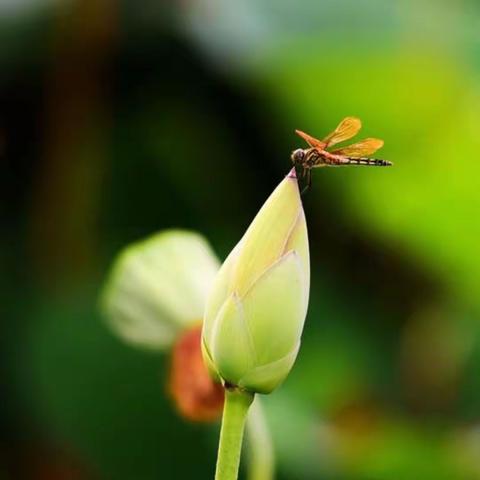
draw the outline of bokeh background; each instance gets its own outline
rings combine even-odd
[[[395,162],[393,169],[344,168],[315,171],[313,188],[304,198],[311,245],[312,267],[311,301],[301,353],[287,383],[264,401],[278,456],[278,479],[400,480],[404,479],[469,480],[480,479],[480,3],[474,0],[321,0],[141,0],[0,0],[0,153],[2,190],[0,368],[0,479],[99,480],[212,478],[219,425],[193,425],[179,418],[164,391],[169,357],[136,350],[120,342],[104,324],[97,308],[99,291],[115,254],[126,244],[165,228],[178,227],[201,231],[222,260],[244,231],[260,206],[290,167],[289,152],[302,144],[292,131],[297,127],[317,136],[325,135],[347,114],[362,118],[366,135],[385,139],[380,157]]]

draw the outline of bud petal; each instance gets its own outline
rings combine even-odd
[[[286,356],[274,362],[261,366],[255,368],[247,373],[239,382],[239,386],[245,389],[265,394],[272,392],[278,385],[282,383],[294,364],[300,345],[300,341],[293,350]]]
[[[215,323],[216,318],[226,299],[230,294],[230,288],[233,268],[234,268],[240,248],[240,242],[232,251],[220,268],[214,281],[215,283],[215,288],[212,288],[207,301],[202,334],[203,340],[208,344],[210,343],[212,333]]]
[[[293,250],[283,257],[269,268],[255,283],[243,299],[245,314],[257,354],[257,365],[265,365],[275,361],[289,354],[298,342],[302,331],[305,311],[304,286],[304,279],[298,256]]]
[[[257,278],[285,252],[285,248],[302,209],[297,180],[287,177],[276,189],[265,203],[246,232],[242,240],[243,245],[239,253],[239,257],[233,275],[233,282],[239,295],[243,295]]]
[[[241,377],[252,368],[256,356],[244,317],[243,307],[237,295],[233,294],[228,297],[217,316],[213,333],[211,355],[214,365],[219,365],[218,373],[221,378],[230,378],[232,383],[237,384]]]
[[[309,257],[309,252],[308,235],[304,211],[302,209],[298,217],[285,248],[286,252],[291,251],[295,251],[299,257],[304,279],[304,290],[306,294],[305,301],[305,306],[308,307],[308,299],[310,284]]]

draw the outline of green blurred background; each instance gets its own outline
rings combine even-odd
[[[164,391],[169,357],[138,351],[118,341],[103,323],[97,308],[98,293],[114,255],[127,244],[164,228],[179,227],[202,231],[222,260],[240,237],[262,203],[290,167],[289,152],[302,144],[292,131],[297,127],[321,138],[348,114],[363,119],[363,134],[386,140],[379,156],[395,163],[393,169],[344,168],[315,171],[313,188],[304,198],[311,246],[312,278],[311,302],[299,358],[285,385],[264,401],[278,457],[278,479],[403,480],[480,480],[480,118],[480,3],[475,0],[295,0],[70,0],[0,0],[0,153],[2,188],[0,380],[0,479],[207,479],[213,477],[218,425],[192,425],[178,417]]]

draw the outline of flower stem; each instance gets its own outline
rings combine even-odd
[[[243,435],[248,410],[254,398],[254,394],[237,389],[228,389],[227,387],[225,398],[217,461],[215,480],[237,480],[239,467]]]
[[[248,471],[248,480],[273,480],[275,472],[275,456],[270,433],[265,416],[263,407],[259,397],[257,396],[249,412],[246,425],[246,440],[248,449],[247,454],[248,463],[247,467]]]

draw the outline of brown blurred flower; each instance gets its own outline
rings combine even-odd
[[[182,416],[190,420],[206,422],[216,420],[222,413],[224,398],[224,390],[221,384],[213,382],[203,362],[201,350],[201,323],[182,332],[174,345],[172,352],[168,389],[177,409]]]

